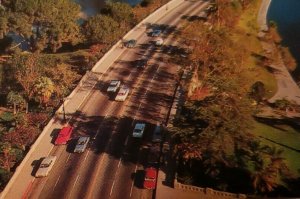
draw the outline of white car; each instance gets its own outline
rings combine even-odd
[[[155,40],[155,44],[156,46],[160,46],[163,45],[163,41],[164,42],[162,38],[157,38],[159,39]]]
[[[107,92],[116,92],[117,90],[120,86],[121,82],[118,80],[111,80],[111,81],[107,89]]]
[[[44,177],[48,175],[53,166],[55,162],[57,157],[55,156],[48,156],[50,157],[45,157],[42,161],[39,167],[39,168],[35,174],[35,177]]]
[[[122,85],[118,93],[115,98],[115,101],[125,101],[129,93],[130,89],[126,86],[123,85],[123,87]]]
[[[83,136],[79,138],[75,147],[74,152],[77,153],[83,153],[85,150],[87,146],[90,139],[90,137]]]
[[[146,125],[145,123],[136,123],[135,127],[133,131],[133,137],[137,138],[141,138],[143,135]]]

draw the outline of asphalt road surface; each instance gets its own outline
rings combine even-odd
[[[125,51],[103,76],[87,100],[70,122],[75,128],[73,138],[67,146],[55,146],[50,154],[58,156],[58,158],[48,177],[36,179],[33,184],[27,198],[57,199],[62,198],[70,199],[95,198],[99,199],[112,198],[146,198],[153,198],[153,191],[143,189],[144,169],[147,165],[148,146],[151,145],[151,136],[156,122],[165,123],[171,105],[178,78],[178,66],[170,63],[163,63],[170,55],[161,52],[160,48],[154,46],[152,37],[148,36],[147,32],[152,31],[149,27],[138,40],[136,47]],[[172,36],[172,31],[176,31],[179,23],[185,21],[180,18],[184,15],[191,15],[199,13],[204,6],[204,1],[186,1],[158,21],[156,25],[167,25],[162,36],[168,44],[177,45]],[[131,89],[130,94],[125,102],[117,102],[113,100],[114,96],[106,92],[109,81],[114,79],[120,80]],[[81,135],[89,135],[93,139],[84,153],[78,154],[73,153],[76,140]],[[146,128],[143,138],[131,138],[132,131],[137,121],[146,122]],[[149,64],[144,70],[134,67],[134,61],[143,57],[149,58]]]

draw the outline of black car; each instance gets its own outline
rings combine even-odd
[[[145,68],[148,64],[148,59],[141,59],[137,60],[135,65],[136,65],[137,68]]]
[[[134,48],[135,46],[137,41],[133,39],[130,40],[125,43],[125,46],[128,48]]]

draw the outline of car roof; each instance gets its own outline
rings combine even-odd
[[[135,125],[135,129],[141,129],[145,128],[145,125],[147,124],[143,123],[136,123]]]
[[[112,80],[111,79],[110,84],[116,84],[120,82],[120,80]]]
[[[59,135],[64,136],[68,135],[71,130],[72,132],[73,128],[74,127],[69,126],[65,126],[67,127],[64,127],[60,130]]]
[[[49,157],[45,157],[42,161],[42,164],[47,164],[52,163],[50,162],[56,160],[56,156],[47,156]]]
[[[157,170],[153,167],[149,167],[151,168],[146,168],[145,173],[146,171],[146,177],[149,178],[156,178]]]
[[[87,136],[81,136],[80,138],[79,136],[78,142],[82,142],[88,140],[90,138]]]

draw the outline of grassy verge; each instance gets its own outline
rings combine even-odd
[[[249,6],[242,14],[240,18],[238,23],[237,30],[238,34],[233,34],[233,39],[240,44],[242,49],[247,49],[249,56],[248,60],[244,60],[244,67],[246,72],[242,74],[245,81],[245,85],[249,88],[244,89],[249,89],[256,81],[260,81],[264,83],[266,91],[266,97],[269,98],[275,94],[277,90],[277,83],[275,78],[265,67],[261,66],[257,59],[251,54],[260,54],[264,53],[259,40],[257,37],[258,30],[257,21],[257,16],[252,13],[258,13],[260,6],[261,0],[255,0]]]
[[[259,136],[262,143],[266,144],[270,146],[274,146],[280,149],[284,149],[283,155],[286,160],[287,165],[291,171],[294,175],[299,176],[298,170],[300,169],[300,161],[295,161],[300,158],[299,157],[300,145],[300,131],[293,128],[287,125],[274,125],[272,126],[257,122],[255,124],[254,135]]]

